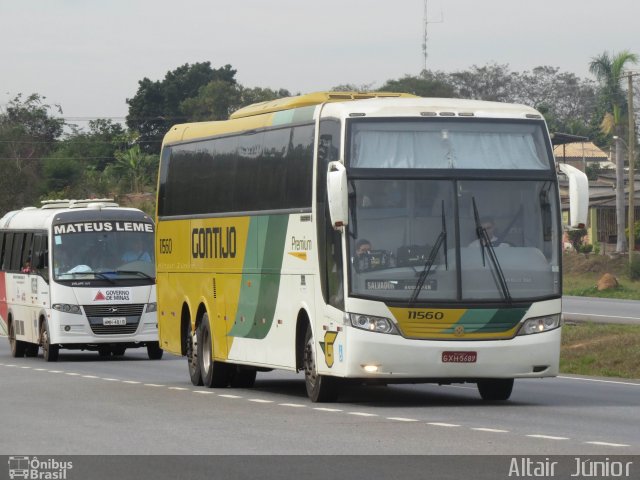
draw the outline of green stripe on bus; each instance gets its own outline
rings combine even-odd
[[[229,334],[231,336],[261,339],[266,336],[272,326],[279,291],[286,235],[289,221],[289,215],[274,215],[252,218],[249,232],[248,245],[254,245],[252,235],[257,236],[257,264],[259,273],[243,275],[243,281],[240,293],[238,313],[235,324]],[[242,314],[245,321],[240,321]],[[250,259],[245,258],[245,264]]]
[[[527,310],[523,308],[514,308],[510,309],[470,309],[450,328],[443,331],[443,333],[454,333],[456,326],[460,325],[464,326],[466,333],[495,333],[507,331],[513,328],[523,317]]]

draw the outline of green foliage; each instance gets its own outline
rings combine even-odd
[[[636,254],[635,253],[629,265],[629,270],[628,274],[630,279],[633,280],[640,280],[640,255]]]
[[[593,245],[591,244],[583,244],[578,246],[578,252],[581,253],[586,254],[591,253],[593,249]]]
[[[567,233],[569,240],[573,247],[576,252],[580,252],[581,250],[584,237],[587,235],[587,230],[583,228],[584,229],[577,229],[569,230]]]
[[[406,76],[400,79],[394,80],[388,80],[378,91],[385,91],[403,93],[408,93],[423,97],[452,97],[456,96],[453,87],[435,75],[429,72],[423,72],[422,76]]]
[[[24,98],[19,94],[8,103],[4,111],[0,111],[0,158],[2,158],[2,175],[0,175],[0,212],[35,204],[41,187],[41,172],[42,158],[50,153],[63,131],[64,121],[53,116],[53,112],[61,113],[60,107],[47,105],[44,98],[36,93]]]
[[[144,188],[155,181],[158,164],[158,157],[155,155],[144,154],[138,144],[133,147],[124,151],[115,152],[116,162],[108,167],[106,173],[122,182],[126,183],[126,189],[131,192],[136,193],[142,193]]]
[[[197,97],[202,87],[216,81],[225,83],[231,86],[236,85],[235,75],[236,71],[229,65],[216,69],[211,68],[210,62],[185,64],[167,73],[162,81],[152,81],[146,77],[140,81],[138,89],[134,97],[127,100],[129,111],[126,122],[128,127],[140,134],[139,142],[144,152],[156,154],[160,151],[163,136],[173,124],[186,122],[192,119],[185,114],[183,104],[186,100]],[[188,105],[192,110],[195,105]],[[196,111],[201,116],[201,110]]]

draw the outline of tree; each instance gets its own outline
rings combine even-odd
[[[55,147],[57,140],[63,134],[64,120],[53,115],[54,111],[61,115],[62,111],[59,106],[52,106],[45,103],[45,97],[34,93],[23,99],[22,95],[18,95],[9,102],[5,110],[0,112],[0,157],[2,164],[2,174],[0,178],[0,210],[5,211],[34,204],[40,191],[42,158],[49,154]]]
[[[515,93],[514,89],[517,88],[516,75],[510,71],[508,65],[489,64],[482,67],[472,66],[470,70],[455,72],[449,75],[449,80],[455,91],[457,96],[464,98],[491,101],[509,102],[513,101],[515,97]]]
[[[139,140],[143,151],[147,153],[159,153],[163,136],[174,123],[183,123],[192,119],[185,115],[182,106],[184,101],[198,95],[201,88],[213,81],[221,81],[232,85],[236,84],[235,76],[236,72],[229,64],[217,69],[211,68],[210,61],[191,65],[185,64],[167,73],[162,81],[155,81],[145,78],[139,82],[138,90],[133,98],[127,100],[129,110],[126,121],[128,127],[139,133]]]
[[[622,136],[625,129],[626,101],[621,84],[622,74],[627,63],[638,63],[638,56],[626,50],[616,55],[611,55],[606,51],[600,55],[593,58],[589,66],[590,72],[595,75],[601,86],[601,97],[606,108],[602,123],[602,130],[604,134]],[[617,229],[617,240],[616,251],[620,253],[626,250],[626,242],[624,233],[625,219],[623,164],[621,144],[618,140],[616,144],[616,207]]]
[[[423,97],[455,97],[456,95],[453,86],[446,82],[448,81],[437,73],[425,71],[419,76],[413,76],[407,75],[401,79],[387,80],[383,86],[378,89],[378,91],[385,91],[403,93],[408,93]]]
[[[114,175],[122,181],[130,180],[130,190],[134,193],[142,193],[145,186],[152,182],[158,167],[158,158],[156,155],[146,154],[141,150],[140,145],[136,145],[124,151],[115,152],[116,162],[108,168],[108,173]]]

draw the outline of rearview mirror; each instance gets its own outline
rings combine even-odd
[[[346,169],[342,163],[335,161],[328,163],[327,182],[328,203],[332,226],[337,229],[348,224],[348,193]]]

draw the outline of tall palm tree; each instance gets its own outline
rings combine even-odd
[[[624,114],[627,114],[625,96],[621,85],[622,75],[628,63],[638,63],[638,55],[625,50],[615,55],[611,55],[606,51],[600,55],[593,58],[589,66],[590,71],[600,83],[602,88],[602,95],[609,109],[605,114],[601,126],[603,133],[620,137],[624,127]],[[626,250],[625,225],[624,178],[621,142],[616,140],[616,206],[617,240],[616,250],[619,254]]]
[[[623,115],[626,104],[625,95],[621,85],[622,75],[626,66],[630,63],[636,64],[639,60],[638,55],[625,50],[617,54],[610,54],[606,51],[597,57],[592,58],[589,67],[590,72],[594,75],[601,85],[602,89],[602,94],[610,110],[606,113],[602,124],[603,132],[607,134],[616,133],[621,133],[617,131],[622,125]]]

